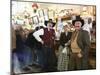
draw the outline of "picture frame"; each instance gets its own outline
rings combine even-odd
[[[44,14],[44,18],[45,20],[49,20],[48,8],[47,8],[43,10]]]
[[[39,17],[44,17],[44,14],[43,9],[40,9],[39,12]]]
[[[45,27],[43,27],[43,28],[47,28],[49,25],[46,27],[46,25],[45,22],[47,21],[50,24],[51,23],[51,24],[55,24],[52,21],[55,21],[55,19],[58,19],[60,17],[61,18],[61,22],[63,22],[61,23],[59,22],[59,23],[62,27],[61,31],[62,31],[61,33],[63,32],[63,27],[66,27],[66,26],[64,26],[64,22],[67,22],[66,24],[68,24],[69,19],[72,22],[73,19],[72,18],[74,15],[75,17],[79,15],[81,15],[81,12],[82,12],[81,9],[82,7],[84,7],[84,5],[79,5],[79,4],[75,5],[74,4],[65,4],[65,3],[50,3],[49,2],[47,3],[47,2],[35,2],[36,3],[39,5],[39,9],[37,9],[38,12],[35,13],[33,13],[30,11],[30,13],[32,13],[32,14],[29,15],[33,15],[30,17],[32,19],[32,26],[33,26],[33,30],[35,30],[35,31],[39,29],[38,26],[41,26],[42,29],[42,26],[41,25],[44,25]],[[46,64],[49,64],[50,67],[47,66],[48,66],[43,64],[44,66],[49,67],[44,69],[44,68],[41,67],[42,65],[40,64],[40,60],[41,60],[41,62],[45,63],[43,60],[43,59],[47,59],[48,58],[49,60],[48,55],[49,53],[48,52],[50,51],[47,52],[48,54],[45,55],[43,58],[41,58],[42,56],[41,54],[40,55],[36,53],[36,57],[35,58],[36,60],[34,60],[32,59],[32,61],[30,60],[31,59],[31,55],[35,56],[33,54],[31,54],[32,52],[35,53],[33,52],[33,49],[35,50],[36,48],[38,49],[39,48],[39,46],[35,46],[35,47],[33,45],[37,45],[36,42],[33,41],[33,42],[29,41],[32,43],[34,42],[34,44],[32,44],[32,50],[30,50],[30,52],[29,55],[27,54],[27,52],[25,52],[26,54],[30,57],[28,59],[27,58],[24,60],[25,57],[27,56],[23,54],[21,54],[22,55],[22,57],[24,57],[24,58],[22,58],[23,60],[25,61],[26,64],[26,60],[29,61],[28,66],[32,68],[32,73],[36,73],[35,71],[37,71],[37,73],[43,73],[43,72],[61,72],[61,71],[76,71],[76,70],[81,70],[81,66],[79,65],[80,69],[76,69],[77,68],[76,66],[77,66],[78,63],[76,64],[76,61],[75,61],[75,66],[74,66],[74,69],[69,69],[68,67],[69,67],[69,63],[66,62],[66,61],[69,61],[69,56],[70,56],[70,54],[68,54],[69,56],[68,56],[68,60],[67,60],[67,57],[64,57],[68,55],[65,54],[65,56],[63,57],[63,53],[65,53],[65,52],[60,52],[61,55],[62,57],[59,58],[59,55],[57,55],[58,52],[59,51],[59,48],[61,44],[60,41],[62,41],[59,39],[59,41],[56,39],[53,38],[55,41],[54,41],[55,46],[54,47],[56,51],[55,53],[51,53],[51,56],[52,54],[56,54],[54,56],[57,56],[57,58],[54,57],[54,59],[53,60],[59,60],[59,61],[48,61],[48,60],[45,60],[49,62],[46,62]],[[92,44],[94,47],[91,47],[91,49],[93,49],[94,51],[93,53],[92,50],[91,51],[89,50],[91,52],[91,55],[92,57],[91,58],[89,57],[89,65],[90,65],[89,67],[89,69],[96,69],[96,61],[95,61],[96,60],[96,46],[95,46],[96,45],[96,41]],[[96,6],[93,5],[88,5],[86,7],[93,8],[95,11],[91,11],[92,13],[96,14]],[[24,2],[25,3],[25,5],[31,4],[31,1],[19,1],[19,4],[20,2]],[[42,46],[42,48],[40,47],[41,49],[39,49],[38,51],[43,51],[41,50],[42,48],[44,49],[45,48],[45,44],[43,45],[39,43]],[[93,59],[94,63],[91,65],[91,62],[90,59]],[[33,63],[33,61],[35,62],[37,62],[37,60],[39,60],[38,63],[39,65],[35,64],[35,63]],[[55,28],[53,28],[56,34],[57,30],[56,29],[58,29],[56,28],[56,29]],[[70,27],[73,28],[73,25],[72,24],[70,24],[71,26]],[[17,63],[17,65],[14,65],[14,66],[12,65],[14,67],[14,66],[21,65]],[[24,73],[31,73],[31,72],[26,72],[25,70]],[[33,35],[34,33],[32,32],[32,38],[34,35]],[[66,45],[67,46],[67,44],[66,43],[64,43],[64,46]],[[24,49],[23,46],[21,45],[21,48]],[[65,59],[66,61],[62,61],[63,60],[63,58]],[[30,63],[32,63],[33,65],[30,66]],[[84,39],[83,40],[80,40],[83,43]],[[18,60],[21,63],[24,63],[19,60]],[[35,38],[37,40],[38,37],[35,37]],[[50,44],[50,47],[52,46],[52,44]],[[14,59],[14,60],[12,59],[14,61],[18,59]],[[26,65],[23,66],[27,68]],[[70,68],[73,67],[72,65],[70,65],[71,66]],[[60,11],[63,12],[60,14]],[[52,21],[49,21],[49,19],[52,20]],[[30,38],[29,40],[31,39],[32,41],[33,39]],[[51,43],[51,40],[48,42]],[[28,47],[31,49],[31,46]],[[55,63],[55,66],[52,64]],[[42,39],[41,34],[40,37]],[[25,42],[26,40],[23,39]],[[71,61],[72,64],[74,63]],[[65,9],[65,8],[68,8],[68,9]],[[63,15],[63,13],[66,13]],[[57,14],[57,16],[54,15]],[[50,39],[50,38],[47,38],[47,39]],[[65,41],[65,39],[62,38]],[[43,39],[43,42],[45,43]],[[53,48],[51,48],[51,51]],[[43,53],[43,52],[40,52],[40,53]],[[51,60],[51,57],[50,57],[50,60]],[[85,65],[88,66],[88,64]],[[60,7],[59,9],[58,7]],[[90,15],[89,13],[88,15]],[[57,23],[58,21],[56,21]],[[61,27],[59,27],[60,29]],[[92,66],[91,68],[90,66]],[[21,67],[23,69],[23,67]],[[83,70],[85,70],[84,68]],[[86,70],[88,70],[87,68]],[[21,73],[23,73],[22,71]],[[16,2],[17,5],[17,2]],[[31,8],[31,5],[30,8]],[[18,11],[18,10],[15,10]],[[85,16],[85,15],[82,15]],[[47,33],[48,34],[49,32]],[[57,35],[54,35],[57,36]],[[47,58],[44,57],[47,57]],[[75,58],[76,59],[77,57]],[[22,6],[20,5],[20,6]],[[69,14],[67,15],[67,14]],[[96,15],[95,16],[96,17]],[[79,16],[79,17],[81,17]],[[96,22],[96,20],[95,21]],[[57,24],[56,25],[57,26]],[[35,30],[35,29],[37,29]],[[88,38],[88,39],[90,39]],[[65,66],[67,66],[65,67]],[[14,69],[12,68],[12,69]],[[15,0],[16,1],[16,0]],[[34,1],[33,1],[34,2]],[[94,8],[93,7],[94,7]],[[13,11],[12,11],[13,12]],[[74,13],[74,14],[73,13]],[[94,16],[94,15],[93,16]],[[81,21],[80,22],[81,22]],[[41,30],[40,30],[41,31]],[[58,31],[59,32],[59,31]],[[70,31],[71,32],[71,31]],[[96,32],[95,32],[96,33]],[[95,35],[94,35],[95,36]],[[20,42],[20,41],[19,41]],[[33,47],[34,47],[34,48]],[[44,47],[44,48],[43,47]],[[49,48],[49,47],[48,47]],[[34,58],[34,57],[33,57]],[[53,58],[53,57],[52,57]],[[30,58],[30,59],[29,59]],[[74,58],[73,59],[74,59]],[[60,60],[59,59],[60,59]],[[86,60],[86,59],[85,59]],[[13,62],[12,62],[13,63]],[[60,62],[60,63],[59,63]],[[82,63],[83,63],[83,62]],[[15,64],[15,63],[14,63]],[[66,64],[65,64],[66,63]],[[68,64],[68,65],[67,65]],[[83,65],[83,64],[82,65]],[[51,66],[52,65],[52,66]],[[59,66],[59,67],[58,67]],[[34,68],[35,68],[35,69]],[[38,68],[39,68],[39,69]],[[34,70],[33,69],[34,69]],[[31,70],[30,70],[31,71]],[[52,71],[51,70],[52,70]],[[16,74],[17,74],[17,73]],[[19,73],[18,74],[19,74]]]
[[[39,23],[39,19],[38,16],[34,16],[32,17],[33,23],[34,24],[38,24]]]
[[[53,9],[52,9],[50,10],[49,11],[49,17],[50,19],[54,19],[55,13]]]

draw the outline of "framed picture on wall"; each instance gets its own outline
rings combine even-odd
[[[43,10],[44,14],[44,18],[45,20],[49,20],[48,9],[49,8],[47,8]]]
[[[44,17],[44,14],[43,9],[40,9],[39,12],[39,17]]]
[[[50,10],[49,11],[49,18],[54,20],[55,15],[55,11],[52,9]]]
[[[32,17],[33,21],[33,24],[38,24],[39,23],[39,19],[38,16],[34,16]]]

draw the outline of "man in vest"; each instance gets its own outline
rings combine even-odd
[[[43,68],[47,71],[54,71],[55,70],[56,62],[56,57],[54,49],[55,34],[55,30],[52,28],[56,25],[55,24],[52,20],[53,19],[49,19],[49,21],[45,21],[46,28],[42,29],[39,30],[33,33],[33,35],[37,41],[41,43],[42,45],[42,49],[39,51],[42,51],[42,57],[44,57],[42,61],[43,63],[44,61]]]
[[[84,70],[88,69],[88,56],[89,52],[90,42],[89,33],[87,31],[83,30],[82,29],[83,24],[84,26],[84,21],[80,16],[76,16],[76,19],[72,21],[73,26],[74,24],[75,30],[72,34],[71,41],[71,47],[70,45],[71,49],[71,50],[69,62],[69,70]]]

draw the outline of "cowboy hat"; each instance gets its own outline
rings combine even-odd
[[[74,26],[76,21],[80,21],[82,24],[81,28],[84,24],[84,21],[80,16],[79,14],[77,17],[76,15],[76,19],[72,21],[72,23]]]
[[[53,19],[49,19],[49,21],[45,21],[44,24],[47,26],[48,23],[52,23],[54,25],[51,27],[54,27],[56,23],[51,20]]]

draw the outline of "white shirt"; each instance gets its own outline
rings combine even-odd
[[[40,30],[34,32],[33,35],[38,42],[41,42],[43,40],[40,38],[41,37],[39,36],[44,34],[44,29],[40,29]]]
[[[92,23],[88,24],[87,22],[86,24],[84,24],[83,28],[82,26],[83,30],[84,30],[88,31],[90,35],[90,31],[92,28]]]
[[[56,36],[56,40],[60,40],[60,36],[61,32],[56,32],[58,31],[55,32]]]
[[[57,26],[57,31],[58,29],[61,33],[63,29],[63,23],[60,21],[58,21]]]

